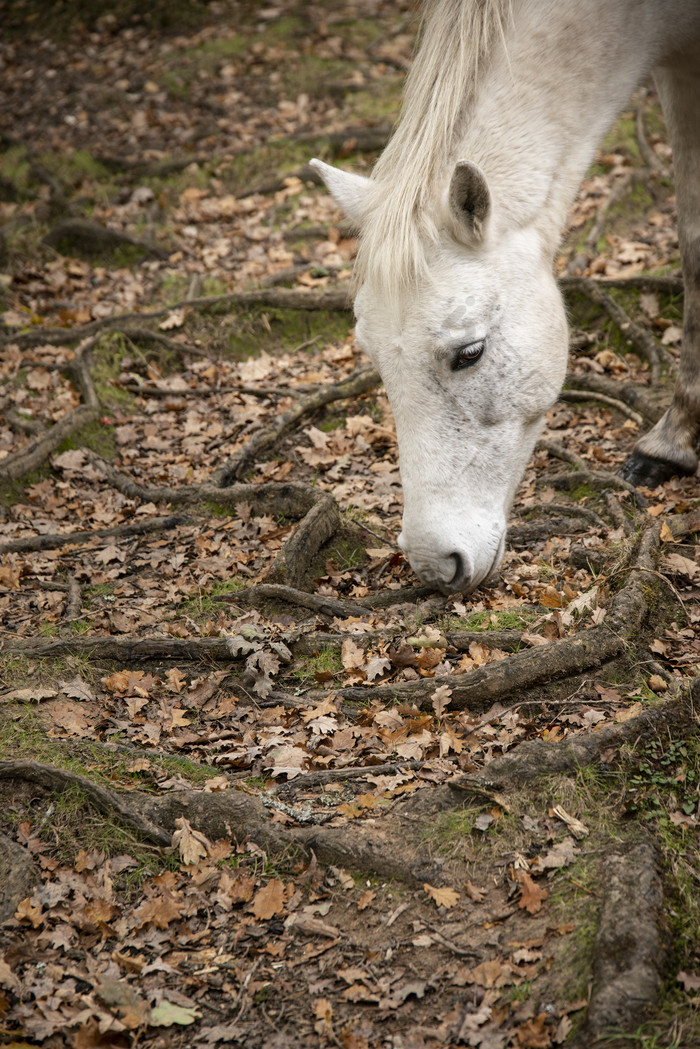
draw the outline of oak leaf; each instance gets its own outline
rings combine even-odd
[[[456,905],[459,900],[459,894],[456,890],[446,887],[434,887],[427,883],[423,883],[423,889],[438,907],[442,906],[448,909]]]
[[[283,912],[285,908],[285,888],[283,882],[278,879],[272,879],[256,893],[252,903],[252,910],[256,918],[267,921],[275,915]]]
[[[543,901],[547,898],[548,894],[547,890],[543,889],[536,885],[530,876],[523,869],[516,871],[516,880],[520,883],[521,889],[521,894],[518,904],[519,907],[526,910],[532,915],[538,913],[542,906]]]
[[[172,845],[178,849],[182,862],[186,865],[196,864],[209,855],[211,848],[211,843],[205,835],[194,829],[185,817],[178,817],[175,822],[176,829],[173,834]]]

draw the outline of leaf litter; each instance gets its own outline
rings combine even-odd
[[[633,708],[624,688],[566,696],[557,712],[494,704],[479,714],[451,708],[450,678],[508,659],[509,650],[489,639],[489,630],[515,621],[520,645],[538,649],[604,617],[612,582],[591,569],[596,553],[625,534],[591,524],[575,536],[558,533],[507,552],[498,586],[433,608],[412,597],[358,616],[328,617],[288,605],[237,606],[237,592],[262,581],[291,531],[289,521],[240,503],[234,517],[194,506],[167,530],[2,554],[0,610],[4,638],[101,638],[224,639],[232,660],[224,670],[184,659],[175,667],[155,658],[142,669],[116,659],[98,675],[70,654],[59,681],[5,690],[2,704],[33,703],[49,740],[131,747],[128,771],[156,793],[178,795],[189,782],[160,759],[188,756],[209,766],[206,791],[294,789],[288,805],[275,793],[269,820],[294,824],[308,818],[331,828],[367,823],[413,792],[483,766],[528,740],[564,740],[581,728],[610,724]],[[188,1028],[187,1044],[209,1046],[240,1039],[274,1049],[274,1028],[291,1008],[301,1037],[359,1047],[415,1026],[413,1045],[547,1046],[562,1044],[582,1002],[563,998],[554,1013],[538,1008],[547,992],[518,999],[518,987],[546,984],[570,928],[553,913],[547,884],[579,856],[587,828],[560,806],[520,832],[532,836],[532,854],[512,853],[496,868],[467,855],[470,877],[451,884],[424,882],[422,896],[387,881],[368,884],[342,869],[293,858],[277,871],[253,842],[211,841],[185,817],[178,818],[167,863],[91,848],[62,859],[47,836],[47,819],[19,797],[17,836],[34,858],[42,877],[6,924],[0,975],[9,1029],[51,1046],[125,1045],[148,1030]],[[146,217],[167,254],[129,270],[60,257],[14,273],[4,322],[9,331],[75,326],[122,312],[170,305],[164,287],[185,277],[196,288],[205,276],[222,292],[236,292],[295,268],[293,288],[347,287],[354,248],[329,197],[292,174],[273,192],[232,193],[228,153],[261,146],[270,136],[346,129],[353,93],[338,107],[325,95],[276,98],[274,73],[290,50],[283,38],[269,44],[264,28],[284,16],[281,8],[257,23],[261,47],[220,63],[212,74],[227,114],[217,120],[218,171],[192,160],[187,181],[160,203],[145,183],[95,206],[95,220],[131,232]],[[177,353],[176,365],[128,343],[106,383],[108,408],[100,421],[121,470],[142,484],[200,484],[310,388],[346,379],[365,363],[349,328],[337,338],[313,337],[242,359],[206,351],[187,304],[169,309],[157,326]],[[251,465],[252,483],[304,481],[333,494],[343,512],[347,539],[316,566],[309,584],[316,594],[349,602],[408,589],[415,582],[395,544],[402,508],[394,426],[385,396],[376,390],[282,437],[271,456]],[[52,57],[59,78],[72,62],[86,95],[77,120],[68,121],[62,97],[49,127],[41,118],[41,90],[22,103],[33,142],[73,150],[90,144],[101,111],[105,147],[128,158],[167,159],[173,126],[196,142],[206,75],[193,78],[191,95],[179,105],[161,85],[164,74],[210,41],[230,41],[236,33],[219,23],[148,54],[149,30],[112,31],[105,22],[96,39],[121,92],[133,87],[130,53],[137,53],[147,79],[120,106],[103,108],[86,90],[88,67],[78,48]],[[0,521],[0,543],[155,521],[168,509],[113,488],[81,447],[54,452],[47,472],[27,485]],[[7,343],[0,367],[11,409],[28,423],[49,426],[79,406],[80,395],[65,366],[75,358],[71,345]],[[561,440],[590,466],[615,468],[635,439],[636,427],[600,405],[560,403],[549,413],[545,441]],[[688,619],[672,625],[650,646],[670,680],[684,678],[700,660],[695,557],[687,549],[667,551],[661,569],[688,597]],[[630,276],[677,256],[668,205],[662,206],[649,237],[611,234],[590,272]],[[322,57],[342,56],[368,84],[396,88],[396,66],[344,42],[341,10],[326,24],[314,24],[313,49]],[[572,372],[646,382],[649,370],[641,358],[604,348],[572,360]],[[516,524],[555,500],[547,451],[537,451],[514,507]],[[587,179],[570,221],[574,232],[627,166],[627,157],[605,157],[606,175]],[[372,697],[376,686],[434,680],[426,705]],[[648,513],[683,512],[692,496],[691,482],[673,481],[657,492]],[[8,96],[14,108],[34,57],[14,44]],[[0,455],[27,447],[31,432],[1,421]],[[484,837],[495,834],[508,812],[491,803],[473,821]],[[82,593],[80,612],[66,628],[70,578]],[[30,202],[2,202],[3,222],[31,213]],[[86,175],[73,191],[94,195],[100,179]],[[393,29],[405,6],[398,2],[380,15]],[[662,342],[673,349],[677,326],[664,317]],[[459,647],[450,636],[468,628],[484,633]],[[328,231],[291,247],[309,224]],[[300,972],[309,1001],[292,1007]],[[361,707],[343,698],[346,687],[364,691]],[[661,307],[649,297],[641,305],[654,322]],[[451,1011],[436,1002],[443,992],[460,1001]],[[668,679],[652,673],[648,688],[661,692]],[[162,227],[144,208],[167,208]],[[394,47],[403,62],[409,45],[398,35]],[[366,773],[356,782],[341,775],[359,767]],[[569,557],[578,541],[585,556]]]

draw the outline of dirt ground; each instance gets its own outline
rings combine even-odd
[[[391,1049],[700,1046],[697,664],[700,660],[700,501],[695,477],[635,492],[616,473],[637,438],[669,402],[683,316],[671,155],[653,84],[643,85],[604,142],[575,202],[556,265],[571,323],[570,372],[518,492],[499,578],[468,597],[444,597],[421,586],[396,546],[402,508],[394,422],[378,377],[354,341],[350,294],[355,238],[307,162],[313,155],[368,174],[394,122],[418,24],[409,0],[255,4],[221,2],[136,5],[0,0],[0,921],[0,1044],[19,1047],[217,1047]]]

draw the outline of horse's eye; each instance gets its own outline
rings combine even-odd
[[[474,364],[479,360],[483,353],[485,344],[484,339],[459,348],[455,353],[451,363],[451,370],[456,371],[470,366]]]

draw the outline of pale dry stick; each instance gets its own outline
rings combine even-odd
[[[593,401],[601,403],[613,408],[633,421],[640,427],[644,425],[644,421],[641,415],[622,401],[602,393],[597,393],[583,389],[567,388],[561,391],[559,395],[559,400],[572,402]]]
[[[662,415],[662,410],[652,403],[644,392],[645,387],[639,384],[631,382],[621,382],[610,379],[605,376],[587,373],[569,373],[565,381],[568,386],[594,395],[599,393],[615,401],[622,401],[646,420],[653,423]]]
[[[319,389],[299,402],[286,412],[279,416],[273,425],[250,438],[228,461],[221,469],[214,474],[214,478],[223,486],[231,484],[256,461],[273,447],[276,442],[303,419],[315,413],[320,408],[335,401],[358,396],[379,385],[381,381],[379,374],[372,367],[363,367],[341,382]]]

